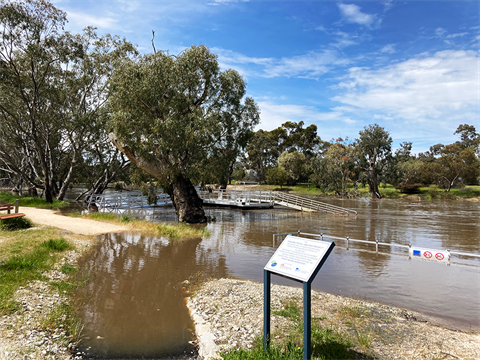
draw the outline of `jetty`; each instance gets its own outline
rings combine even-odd
[[[333,215],[350,216],[357,216],[357,212],[354,210],[329,204],[308,198],[283,192],[275,191],[247,190],[205,189],[197,188],[197,193],[202,200],[205,206],[226,207],[247,210],[259,209],[284,208],[292,209],[305,212],[328,213]],[[111,212],[122,210],[138,209],[173,206],[169,195],[158,189],[155,193],[156,201],[152,201],[152,196],[143,195],[141,191],[125,191],[105,194],[91,195],[87,197],[88,209],[95,205],[100,211]]]

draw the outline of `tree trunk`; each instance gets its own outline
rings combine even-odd
[[[173,183],[169,185],[168,191],[180,222],[195,223],[205,223],[207,220],[203,208],[203,202],[199,197],[195,189],[190,180],[182,175],[179,175]]]
[[[167,191],[171,198],[180,222],[195,223],[205,223],[207,220],[204,213],[203,204],[190,180],[181,174],[169,182],[168,189],[163,189]],[[158,179],[162,179],[162,175],[166,170],[166,164],[160,159],[152,157],[146,158],[139,154],[134,152],[128,147],[121,144],[117,139],[115,134],[111,133],[109,137],[113,144],[132,162],[139,168]]]
[[[380,199],[381,197],[380,192],[379,194],[378,185],[377,176],[374,164],[370,163],[370,175],[369,188],[371,195],[372,199]]]

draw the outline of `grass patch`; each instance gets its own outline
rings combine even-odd
[[[0,230],[9,231],[11,231],[25,229],[29,228],[33,226],[33,223],[28,218],[24,217],[19,217],[15,218],[7,219],[0,221]]]
[[[220,353],[221,357],[225,360],[269,360],[273,359],[278,360],[298,360],[303,359],[303,340],[299,334],[295,334],[298,340],[280,341],[272,341],[268,349],[264,352],[263,343],[263,338],[258,336],[255,340],[254,345],[251,349],[234,349]],[[359,354],[351,349],[354,345],[347,334],[342,334],[337,332],[330,328],[321,328],[316,325],[312,324],[312,359],[320,359],[324,360],[337,359],[354,359],[359,358]]]
[[[0,202],[14,203],[16,199],[19,199],[19,205],[27,207],[34,207],[46,209],[51,209],[55,210],[67,207],[71,204],[65,201],[60,201],[56,199],[53,199],[53,203],[47,203],[44,198],[35,197],[14,195],[9,192],[2,191],[0,194]]]
[[[19,305],[13,300],[13,295],[20,286],[25,286],[29,282],[35,280],[44,280],[42,272],[53,269],[54,265],[57,260],[56,253],[73,248],[65,239],[61,238],[57,240],[52,239],[44,240],[45,235],[51,235],[51,231],[47,230],[30,232],[38,234],[38,239],[32,238],[32,234],[22,234],[14,233],[15,239],[10,241],[5,241],[0,248],[0,315],[11,313],[19,309]],[[23,244],[22,239],[25,241]]]
[[[301,309],[292,301],[284,305],[284,308],[280,310],[276,311],[272,311],[273,314],[276,315],[292,319],[292,320],[296,320],[300,319],[301,313]]]
[[[61,238],[56,240],[52,239],[49,240],[42,243],[41,246],[42,246],[52,251],[59,252],[65,251],[68,250],[72,250],[75,248],[74,247],[71,243],[67,242],[64,238]]]
[[[41,320],[41,324],[43,328],[53,330],[62,326],[69,336],[62,339],[67,346],[71,339],[72,340],[77,343],[80,339],[84,326],[81,322],[80,317],[71,305],[67,304],[61,304],[54,307],[48,316]]]
[[[357,304],[352,305],[348,304],[350,305],[344,305],[340,306],[337,310],[340,317],[343,318],[349,318],[353,319],[367,316],[371,313],[365,308]]]
[[[119,225],[128,225],[133,230],[167,237],[172,240],[184,240],[206,236],[210,235],[209,234],[204,225],[189,225],[184,223],[174,224],[157,224],[144,220],[135,219],[125,215],[121,216],[116,216],[115,214],[107,213],[91,213],[85,214],[73,213],[69,216],[80,217],[100,221],[110,222]]]
[[[78,272],[78,269],[75,267],[68,264],[64,264],[60,269],[61,272],[65,274],[73,274]]]
[[[282,360],[303,359],[303,332],[302,309],[292,300],[284,305],[283,309],[273,312],[273,314],[291,319],[294,324],[288,329],[282,329],[282,340],[272,339],[270,346],[265,352],[263,346],[263,338],[258,336],[255,340],[254,345],[251,349],[234,349],[221,353],[222,358],[226,360],[245,360],[268,359]],[[351,335],[347,333],[341,333],[330,327],[323,327],[321,318],[312,318],[312,350],[312,359],[350,359],[363,358],[363,354],[359,354],[352,349],[356,343]]]

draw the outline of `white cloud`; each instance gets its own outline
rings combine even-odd
[[[131,12],[137,10],[142,5],[140,1],[126,0],[118,0],[120,4],[120,9],[123,11],[127,12]]]
[[[315,52],[313,51],[307,54],[287,58],[283,58],[275,64],[265,69],[266,77],[277,77],[281,76],[290,77],[295,77],[315,79],[329,71],[334,66],[344,66],[349,64],[350,60],[344,58],[340,58],[336,50],[325,50],[321,52]]]
[[[264,58],[258,57],[251,57],[238,53],[232,51],[219,48],[212,48],[212,51],[217,54],[221,68],[233,68],[243,75],[255,75],[269,78],[278,77],[292,77],[313,79],[317,79],[322,75],[326,73],[336,66],[345,66],[350,64],[351,60],[341,57],[337,50],[324,50],[320,52],[312,51],[306,54],[290,57],[285,57],[280,59],[269,57]]]
[[[359,111],[371,111],[382,114],[389,114],[396,118],[430,121],[434,119],[440,119],[445,120],[456,114],[471,111],[478,111],[479,95],[479,57],[477,51],[459,51],[448,50],[438,52],[431,56],[424,55],[377,70],[372,70],[364,68],[351,68],[348,77],[351,81],[343,81],[343,88],[347,89],[345,93],[336,96],[331,99],[354,107]]]
[[[360,7],[354,4],[347,4],[339,3],[338,6],[343,16],[348,22],[368,26],[372,25],[376,19],[377,16],[364,13],[360,11]]]
[[[297,122],[302,121],[309,125],[315,123],[318,125],[321,123],[329,123],[337,124],[338,128],[336,130],[334,126],[330,125],[329,127],[334,128],[334,130],[329,132],[322,132],[321,136],[324,138],[328,138],[336,136],[341,132],[342,124],[346,123],[351,124],[357,122],[343,115],[342,109],[332,109],[332,111],[326,112],[322,112],[313,107],[289,104],[279,104],[268,100],[266,101],[256,101],[261,111],[261,121],[257,128],[269,131],[274,129],[280,126],[287,121]]]
[[[435,32],[436,36],[441,37],[446,33],[446,30],[440,27],[436,29]]]
[[[214,0],[206,4],[210,5],[214,5],[215,6],[220,5],[224,5],[229,3],[244,2],[248,2],[251,0]]]
[[[394,46],[393,44],[389,44],[385,46],[381,49],[382,54],[383,53],[387,53],[391,54],[396,53],[396,49],[395,51]]]
[[[447,35],[446,37],[447,39],[451,38],[462,37],[468,34],[467,32],[462,32],[464,33],[459,33]]]
[[[75,23],[78,27],[83,28],[87,26],[93,26],[102,29],[110,29],[116,27],[118,20],[111,17],[103,17],[99,16],[99,17],[79,12],[67,11],[67,17],[71,22]]]
[[[384,12],[388,11],[389,10],[393,7],[394,3],[393,0],[386,0],[383,2],[384,6]]]

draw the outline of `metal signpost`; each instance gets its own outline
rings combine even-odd
[[[264,346],[266,350],[270,343],[270,301],[271,273],[273,273],[303,283],[303,359],[310,359],[311,355],[311,283],[335,246],[335,242],[310,239],[297,236],[287,235],[279,247],[264,268]]]

